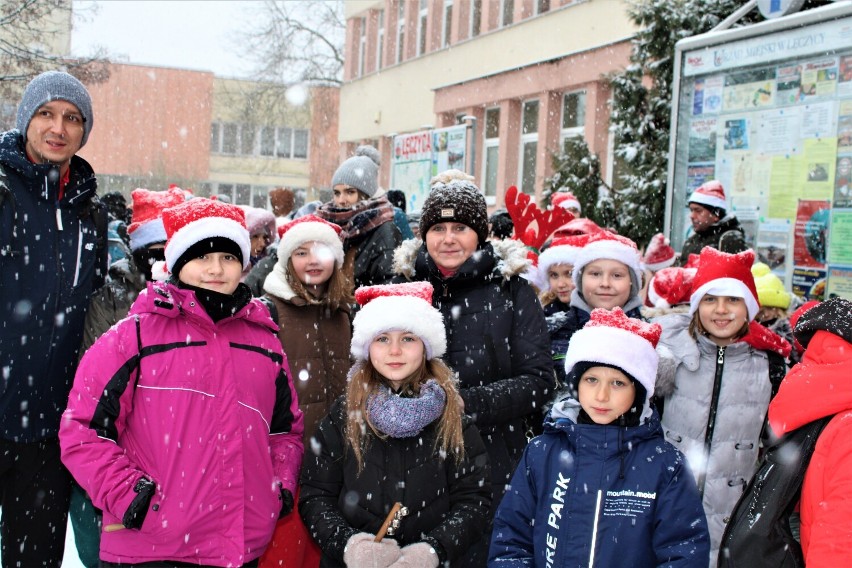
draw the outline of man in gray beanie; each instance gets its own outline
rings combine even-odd
[[[76,154],[86,142],[94,124],[90,94],[79,80],[64,72],[50,71],[35,77],[26,88],[17,111],[17,129],[0,134],[0,364],[0,504],[3,566],[58,566],[62,562],[72,479],[60,460],[58,429],[73,379],[82,338],[85,316],[92,293],[101,286],[106,272],[107,215],[96,196],[97,182],[91,166]]]

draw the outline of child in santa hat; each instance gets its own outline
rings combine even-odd
[[[712,545],[711,565],[715,566],[720,542],[726,521],[756,468],[762,432],[769,401],[786,373],[785,359],[789,354],[791,345],[768,329],[753,321],[759,309],[758,297],[751,269],[755,257],[752,250],[731,255],[706,246],[701,252],[690,298],[690,311],[686,314],[672,314],[657,320],[664,330],[659,344],[666,348],[666,364],[662,363],[657,395],[664,401],[662,423],[667,439],[686,455],[694,472],[707,516]]]
[[[167,191],[151,191],[142,187],[132,191],[132,218],[128,231],[132,257],[113,263],[109,268],[109,278],[106,284],[92,296],[86,316],[80,353],[80,358],[90,348],[101,335],[127,315],[133,303],[151,278],[153,262],[164,260],[164,246],[167,238],[162,219],[162,210],[185,202],[184,192],[176,186],[170,186]],[[92,505],[89,496],[75,483],[73,487],[69,515],[74,532],[77,549],[81,559],[86,566],[97,566],[101,528],[101,512]]]
[[[275,266],[263,283],[266,296],[274,305],[279,327],[278,337],[287,356],[294,377],[300,408],[304,416],[304,444],[307,448],[319,422],[329,411],[333,402],[345,392],[347,373],[350,367],[349,350],[351,337],[350,304],[353,300],[351,286],[341,270],[344,256],[340,227],[312,215],[307,215],[281,226]],[[279,521],[272,541],[259,566],[307,568],[319,565],[321,554],[297,513]]]
[[[664,439],[658,415],[649,402],[654,393],[658,359],[655,348],[661,332],[660,326],[629,318],[617,306],[611,310],[595,309],[585,327],[574,334],[564,361],[571,393],[554,404],[545,425],[545,432],[529,444],[496,514],[488,565],[547,566],[619,566],[627,564],[638,567],[675,566],[708,566],[709,536],[702,504],[684,456]]]
[[[270,541],[277,517],[291,511],[302,454],[302,419],[287,363],[266,306],[252,297],[239,278],[249,259],[249,238],[242,209],[225,203],[198,198],[164,210],[162,216],[166,235],[165,262],[170,275],[167,282],[150,283],[133,304],[129,316],[101,336],[81,360],[60,429],[61,459],[104,515],[100,554],[101,566],[186,563],[216,566],[241,566],[256,561]]]
[[[569,330],[564,324],[569,313],[571,296],[576,286],[572,277],[574,264],[578,253],[589,240],[589,235],[577,235],[557,238],[539,255],[535,273],[535,285],[541,291],[540,299],[543,306],[550,335],[551,351],[557,376],[560,380],[564,380],[564,357],[570,338]]]
[[[540,274],[548,274],[547,289],[556,291],[556,298],[546,306],[545,311],[547,317],[557,378],[563,382],[565,377],[562,359],[573,334],[585,325],[592,310],[597,308],[610,309],[621,307],[629,317],[640,318],[642,274],[638,249],[631,239],[606,231],[592,234],[573,237],[566,241],[557,238],[554,243],[564,243],[558,247],[553,246],[542,253],[539,263]],[[571,276],[574,288],[568,293],[564,282],[568,269],[566,265],[572,265]]]
[[[482,535],[482,523],[489,513],[491,494],[487,454],[477,429],[462,411],[460,399],[452,372],[441,360],[447,345],[442,316],[431,304],[432,286],[427,282],[359,288],[355,298],[362,307],[355,317],[350,355],[357,361],[350,371],[347,392],[321,422],[305,459],[299,508],[305,522],[323,552],[323,565],[434,568],[445,562],[452,564]],[[387,515],[397,501],[407,509],[398,526],[381,541],[375,540]]]

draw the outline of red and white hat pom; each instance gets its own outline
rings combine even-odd
[[[579,251],[585,246],[589,239],[589,235],[584,234],[567,237],[561,237],[553,240],[550,246],[539,256],[538,260],[536,284],[539,289],[543,291],[549,290],[550,286],[547,274],[550,268],[555,265],[564,264],[574,266]]]
[[[362,287],[355,291],[355,298],[361,308],[354,318],[352,340],[350,352],[354,359],[362,361],[368,360],[370,345],[375,337],[388,331],[404,331],[412,333],[423,341],[427,360],[443,356],[446,351],[446,333],[441,313],[432,306],[433,286],[427,282],[412,282],[408,283]]]
[[[676,254],[669,241],[662,233],[657,233],[652,238],[646,249],[642,262],[646,269],[655,272],[671,266],[675,262]]]
[[[193,245],[205,239],[217,237],[229,239],[238,245],[242,253],[243,269],[248,267],[250,260],[250,237],[245,224],[245,213],[237,206],[206,198],[194,198],[179,205],[164,210],[162,214],[163,222],[168,238],[165,249],[166,268],[171,272],[177,260]]]
[[[647,392],[643,416],[650,415],[650,406],[648,402],[654,393],[659,357],[656,349],[662,330],[661,325],[648,323],[627,317],[621,308],[617,307],[610,310],[600,308],[594,309],[591,313],[589,322],[572,336],[565,358],[565,373],[570,373],[573,367],[580,362],[598,363],[618,367],[641,383]]]
[[[706,295],[722,296],[743,298],[747,307],[749,320],[753,320],[759,309],[758,296],[751,269],[754,262],[754,251],[748,250],[735,254],[731,254],[719,251],[711,247],[705,247],[700,253],[698,269],[694,280],[690,297],[690,316],[695,313],[702,298]]]
[[[596,260],[605,259],[619,261],[625,265],[632,271],[638,285],[641,286],[642,280],[642,271],[639,253],[635,243],[628,238],[606,231],[603,231],[589,235],[587,244],[578,252],[572,276],[576,286],[580,289],[580,278],[583,268],[588,264]]]
[[[131,195],[132,201],[132,221],[128,228],[128,234],[130,238],[130,248],[135,251],[155,243],[167,241],[167,237],[161,216],[164,209],[178,205],[185,201],[183,191],[175,186],[171,186],[167,191],[153,191],[143,188],[138,188],[132,191]]]
[[[651,278],[649,284],[646,305],[657,308],[670,308],[677,305],[689,303],[691,294],[693,281],[697,271],[697,268],[679,267],[668,267],[656,272]]]
[[[727,210],[728,208],[724,188],[720,182],[716,180],[710,180],[701,185],[692,193],[688,199],[688,203],[695,203],[706,206]]]
[[[279,262],[285,267],[294,250],[304,243],[314,241],[327,245],[331,251],[338,269],[342,266],[344,261],[344,254],[342,241],[340,236],[342,227],[310,214],[298,218],[278,228],[278,233],[280,240],[278,247],[278,254]]]

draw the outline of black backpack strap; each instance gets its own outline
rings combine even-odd
[[[781,384],[787,373],[788,369],[785,359],[778,353],[771,351],[767,351],[769,368],[769,378],[772,390],[771,393],[771,399],[776,395]]]

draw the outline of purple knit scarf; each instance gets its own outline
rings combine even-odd
[[[380,432],[393,438],[404,438],[416,436],[424,428],[440,417],[444,409],[446,400],[446,393],[433,378],[421,385],[419,396],[407,398],[401,397],[386,387],[380,387],[374,390],[368,398],[366,406],[370,421]]]

